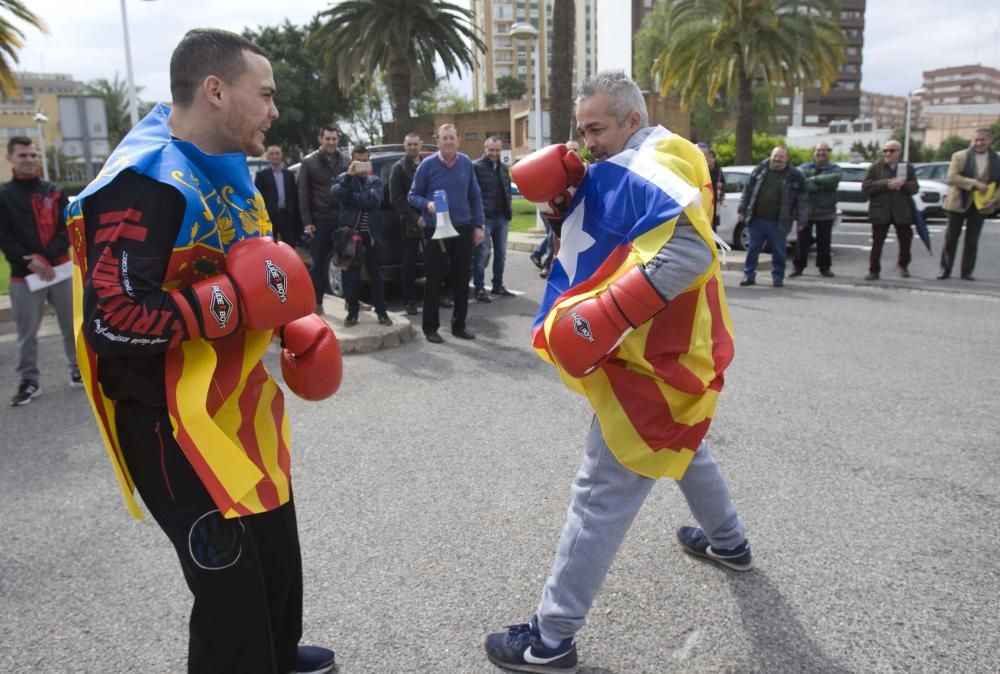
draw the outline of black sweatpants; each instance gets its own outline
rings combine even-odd
[[[302,630],[302,568],[293,500],[273,511],[239,518],[224,519],[172,435],[168,412],[129,401],[116,404],[116,424],[125,461],[145,505],[175,547],[186,581],[194,597],[189,626],[188,672],[211,674],[284,674],[293,670],[296,652]]]

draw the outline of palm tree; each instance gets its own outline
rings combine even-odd
[[[574,58],[575,4],[574,0],[554,0],[552,12],[552,53],[551,82],[549,94],[551,122],[551,139],[556,142],[564,142],[571,139],[573,110],[573,72]]]
[[[0,15],[0,92],[11,98],[19,97],[20,92],[11,68],[11,60],[15,63],[19,62],[17,50],[24,46],[24,33],[4,15]],[[21,0],[0,0],[0,9],[13,14],[15,18],[19,19],[37,28],[43,32],[47,32],[47,28],[41,18],[30,11]]]
[[[473,12],[452,3],[439,0],[346,0],[319,14],[323,22],[310,38],[310,42],[320,47],[322,62],[329,78],[335,77],[342,87],[349,87],[360,80],[372,84],[383,70],[386,74],[394,121],[405,124],[410,118],[410,101],[414,76],[418,72],[433,81],[435,60],[440,59],[444,65],[446,74],[460,74],[464,67],[472,67],[475,57],[466,40],[478,51],[485,51],[485,46],[472,23]]]
[[[119,78],[117,71],[112,80],[101,78],[88,83],[84,87],[84,94],[101,97],[105,104],[110,147],[115,147],[131,128],[131,120],[129,109],[128,85],[126,81]],[[136,96],[142,91],[143,87],[136,85]]]
[[[824,92],[834,83],[845,58],[845,39],[839,24],[839,6],[837,0],[673,0],[668,21],[667,44],[652,66],[652,74],[657,80],[662,94],[672,91],[680,97],[682,105],[689,108],[696,97],[704,96],[710,103],[721,90],[736,106],[736,163],[747,164],[751,162],[753,120],[752,95],[754,85],[764,87],[773,101],[775,91],[790,91],[797,87],[812,89],[817,83]]]

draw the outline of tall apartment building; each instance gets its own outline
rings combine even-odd
[[[534,86],[533,46],[525,41],[512,38],[510,34],[511,26],[518,22],[530,22],[539,32],[539,52],[541,56],[540,81],[541,96],[545,100],[548,89],[548,76],[551,69],[552,11],[553,0],[472,0],[471,5],[477,27],[482,31],[482,37],[487,47],[486,54],[478,56],[478,62],[473,70],[473,98],[481,108],[485,106],[485,94],[496,91],[495,82],[499,77],[514,76],[525,82],[530,96]],[[596,0],[575,0],[575,37],[574,84],[596,71]]]
[[[1000,103],[1000,70],[977,64],[944,68],[923,72],[923,87],[926,92],[921,96],[926,105],[981,104]]]
[[[877,129],[899,129],[905,126],[906,96],[885,95],[873,92],[861,91],[859,118],[874,121]],[[920,126],[922,106],[921,97],[915,95],[911,102],[911,127],[915,128]]]
[[[790,124],[824,126],[835,120],[855,120],[860,114],[862,56],[864,37],[866,0],[839,0],[840,10],[840,24],[845,33],[846,43],[845,61],[833,87],[825,94],[817,87],[802,92],[798,101],[793,92],[786,92],[778,96],[775,109],[776,132],[783,133]],[[656,0],[631,0],[633,34],[637,31],[643,19],[654,7]]]

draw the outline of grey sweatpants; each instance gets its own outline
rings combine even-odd
[[[53,305],[63,337],[64,349],[71,374],[78,371],[73,330],[73,301],[72,280],[66,280],[33,293],[28,288],[27,283],[12,281],[9,285],[11,305],[16,331],[17,360],[16,371],[21,380],[39,381],[37,333],[43,316],[44,305],[46,301]]]
[[[547,637],[560,640],[572,637],[582,628],[595,597],[631,524],[656,481],[633,472],[621,465],[605,444],[596,416],[588,435],[582,464],[571,487],[571,502],[550,575],[547,580],[536,612],[540,629]],[[724,549],[737,548],[746,538],[745,528],[738,516],[724,478],[707,445],[704,441],[697,451],[682,479],[677,482],[693,514],[713,547]]]

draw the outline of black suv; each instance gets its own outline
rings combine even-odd
[[[406,154],[402,144],[368,146],[369,160],[372,164],[374,172],[380,177],[384,186],[381,206],[382,260],[382,274],[385,282],[400,282],[402,277],[402,264],[403,250],[402,246],[403,230],[398,214],[392,206],[389,196],[389,176],[393,165]],[[343,283],[340,269],[329,258],[327,265],[330,287],[334,296],[343,297]],[[424,265],[421,251],[417,264],[416,277],[420,280],[424,275]],[[437,146],[425,144],[421,154],[422,158],[430,155],[437,151]],[[367,283],[367,273],[362,265],[362,283]],[[298,177],[299,163],[289,167]]]

